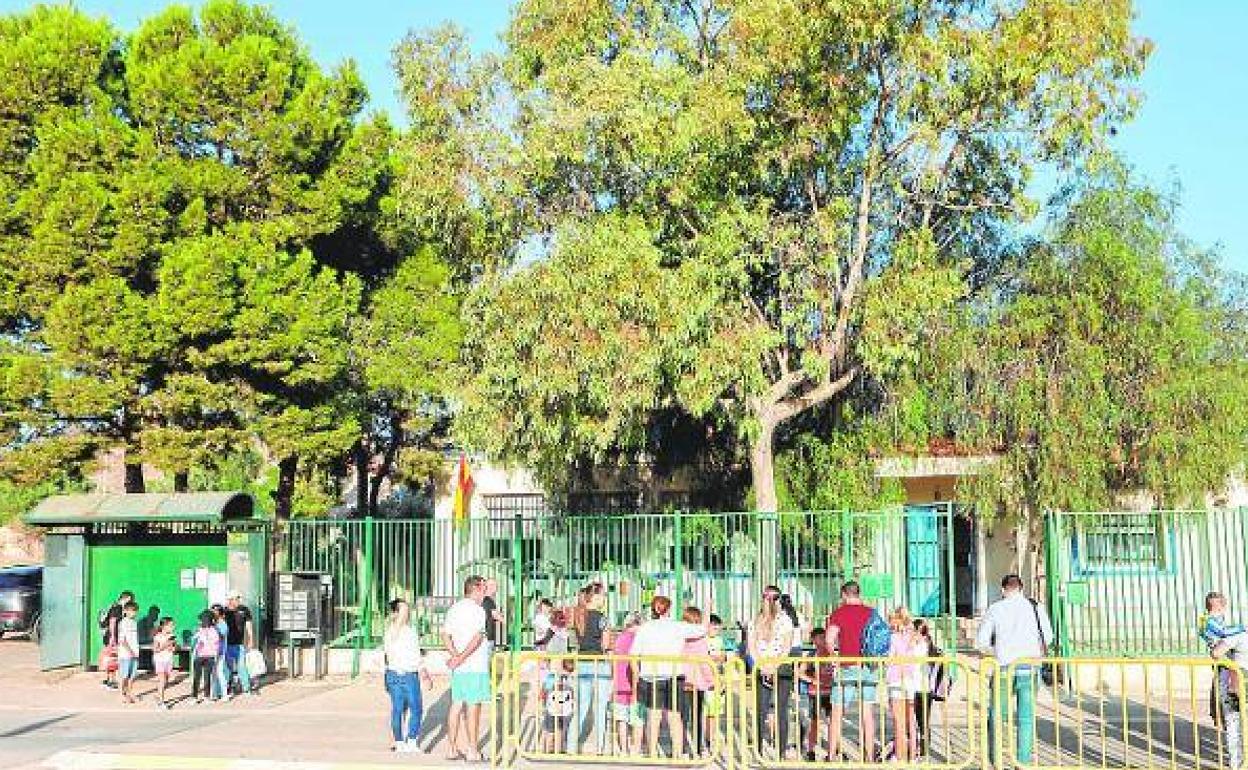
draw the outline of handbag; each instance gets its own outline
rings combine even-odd
[[[101,649],[97,663],[98,669],[106,673],[112,673],[118,671],[118,659],[116,646],[112,645],[108,645]]]
[[[1032,604],[1041,651],[1041,656],[1047,656],[1048,652],[1043,630],[1039,615],[1038,604],[1035,600],[1030,600]],[[1053,664],[1049,662],[1042,662],[1040,669],[1040,679],[1046,687],[1053,687],[1056,677]]]
[[[257,649],[251,649],[246,652],[245,657],[245,663],[247,671],[250,677],[255,678],[263,677],[267,672],[267,663],[262,653]]]

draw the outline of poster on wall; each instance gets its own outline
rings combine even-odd
[[[182,590],[195,589],[195,573],[194,569],[180,569],[180,587]]]
[[[207,582],[207,596],[209,604],[223,604],[226,602],[228,593],[228,585],[227,574],[223,572],[208,573]]]

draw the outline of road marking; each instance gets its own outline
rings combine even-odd
[[[56,753],[42,762],[41,767],[51,770],[393,770],[397,765],[376,763],[295,761],[155,755],[134,755],[68,750]],[[421,770],[464,770],[464,765],[446,765],[420,763]]]

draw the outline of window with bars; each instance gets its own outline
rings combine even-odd
[[[510,518],[518,514],[525,518],[532,518],[547,514],[547,506],[546,495],[539,493],[501,493],[483,495],[483,501],[490,518]]]
[[[1074,546],[1080,567],[1084,572],[1125,571],[1167,571],[1171,563],[1170,543],[1163,517],[1152,515],[1115,515],[1090,517],[1079,522],[1076,530]]]

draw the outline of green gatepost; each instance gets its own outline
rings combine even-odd
[[[841,585],[850,580],[857,580],[853,563],[853,514],[846,508],[840,512],[841,524],[840,530],[842,551],[842,566]]]
[[[521,650],[522,615],[525,611],[522,582],[523,574],[523,568],[522,561],[523,557],[522,538],[523,519],[519,512],[514,515],[511,548],[511,554],[513,565],[512,581],[513,585],[513,604],[511,612],[510,647],[513,661]]]
[[[1044,515],[1044,535],[1046,580],[1049,605],[1059,657],[1066,657],[1070,655],[1065,620],[1066,604],[1062,596],[1061,575],[1056,572],[1058,568],[1058,558],[1057,551],[1060,546],[1060,524],[1054,511],[1046,511]]]
[[[372,619],[374,590],[372,568],[374,553],[374,520],[367,516],[364,520],[364,556],[361,573],[361,584],[363,591],[360,611],[361,615],[353,657],[352,670],[352,678],[357,677],[359,673],[362,645],[372,641]]]
[[[673,536],[675,548],[674,553],[674,599],[673,616],[678,615],[685,603],[683,591],[683,536],[682,511],[678,508],[674,513],[674,529]]]
[[[779,552],[778,525],[778,514],[774,512],[760,512],[758,516],[759,526],[759,556],[757,560],[760,586],[773,585],[777,583],[777,557]]]

